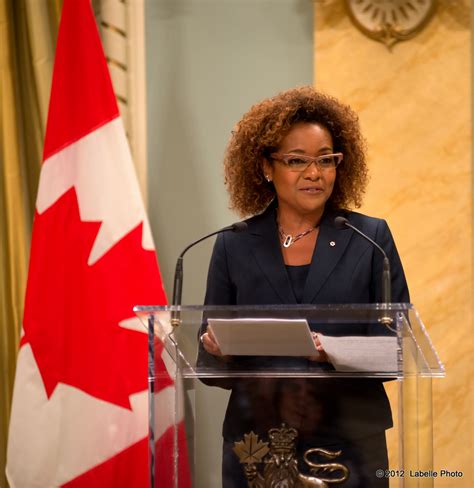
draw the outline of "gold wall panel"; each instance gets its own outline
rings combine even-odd
[[[474,487],[472,468],[473,371],[472,224],[473,198],[471,152],[471,14],[469,0],[441,1],[433,18],[421,33],[412,40],[396,45],[391,52],[383,45],[369,39],[356,29],[349,19],[342,0],[326,0],[315,4],[315,86],[349,104],[359,113],[363,131],[368,141],[371,178],[362,212],[387,219],[397,242],[409,283],[412,301],[419,310],[434,344],[447,370],[447,378],[433,380],[434,411],[434,456],[435,470],[445,469],[463,471],[462,478],[436,478],[435,487]]]

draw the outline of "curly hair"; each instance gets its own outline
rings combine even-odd
[[[338,167],[335,185],[328,204],[335,208],[348,209],[352,206],[360,207],[368,180],[368,173],[366,161],[366,142],[361,134],[357,114],[349,107],[330,96],[317,92],[312,86],[304,86],[282,92],[253,106],[237,124],[226,150],[224,162],[225,181],[230,197],[230,208],[236,211],[242,216],[254,215],[262,212],[276,196],[274,185],[266,181],[263,172],[263,160],[278,148],[282,140],[293,125],[299,122],[318,123],[325,127],[331,134],[335,152],[342,152],[345,158]]]

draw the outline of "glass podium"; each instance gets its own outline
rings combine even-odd
[[[206,488],[234,486],[253,487],[332,486],[369,488],[373,486],[433,487],[433,478],[425,475],[433,468],[433,450],[431,382],[433,377],[443,377],[445,372],[416,309],[410,304],[246,306],[141,306],[134,309],[148,330],[149,358],[149,478],[151,488]],[[207,354],[199,340],[210,324],[222,349],[230,352],[221,358]],[[311,352],[313,332],[317,334],[326,355]]]

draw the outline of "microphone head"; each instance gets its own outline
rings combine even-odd
[[[344,217],[340,216],[337,216],[334,220],[334,224],[337,229],[342,230],[340,229],[345,229],[347,224],[348,224],[348,219]]]
[[[248,225],[246,222],[240,221],[242,222],[237,222],[233,224],[230,226],[232,231],[238,233],[247,231],[248,227]]]

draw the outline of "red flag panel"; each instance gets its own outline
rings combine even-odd
[[[90,0],[65,0],[58,35],[54,69],[43,157],[44,160],[68,145],[74,142],[118,116],[119,112],[95,20],[90,4]]]
[[[129,395],[147,389],[146,364],[147,336],[143,333],[118,327],[120,321],[134,316],[132,307],[138,303],[166,303],[160,281],[155,253],[142,248],[142,224],[134,229],[93,265],[89,266],[86,262],[101,223],[80,221],[76,192],[72,189],[41,215],[36,214],[32,241],[29,276],[25,306],[23,342],[30,343],[49,398],[59,382],[74,386],[98,398],[129,408]]]

